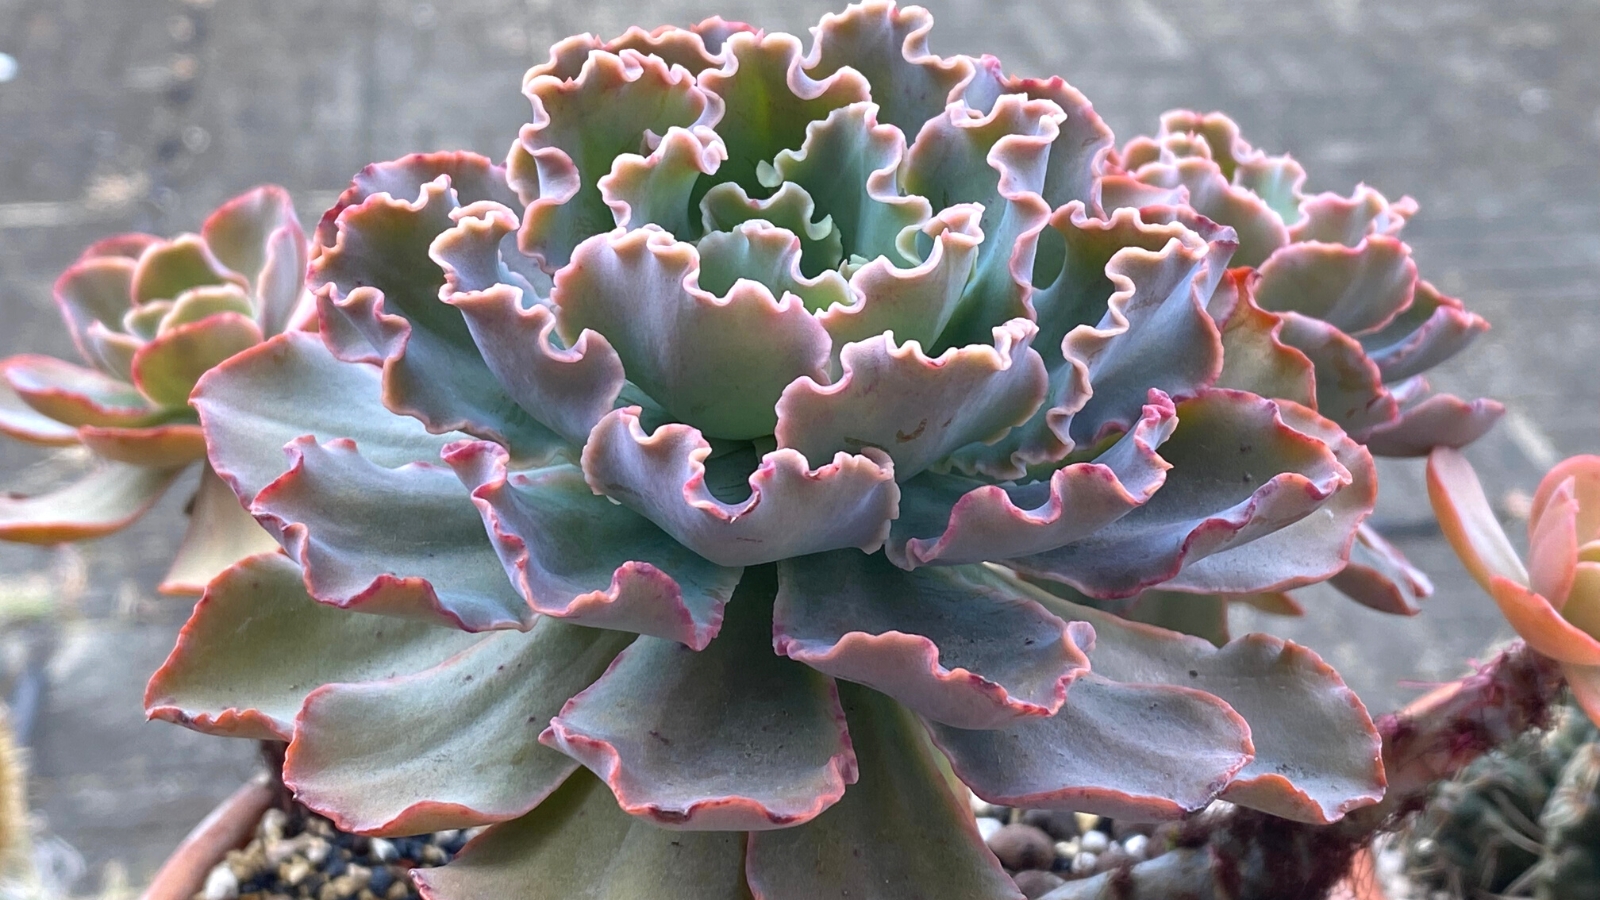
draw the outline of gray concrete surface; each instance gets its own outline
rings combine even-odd
[[[1419,199],[1423,210],[1407,233],[1425,275],[1490,318],[1495,330],[1472,352],[1433,379],[1445,389],[1502,398],[1514,413],[1472,451],[1496,499],[1531,490],[1544,466],[1569,453],[1600,450],[1600,169],[1600,7],[1590,0],[1411,0],[1120,0],[929,0],[939,19],[935,50],[996,53],[1019,74],[1061,74],[1088,94],[1121,137],[1152,128],[1159,111],[1176,106],[1230,111],[1259,145],[1295,153],[1311,170],[1312,188],[1346,191],[1358,181]],[[163,233],[193,228],[216,202],[263,180],[291,187],[310,222],[361,164],[417,150],[466,148],[501,157],[528,109],[517,90],[521,72],[563,34],[694,20],[715,13],[796,32],[837,4],[823,0],[663,0],[643,6],[611,0],[462,0],[428,3],[376,0],[0,0],[0,51],[16,57],[16,77],[0,86],[0,352],[71,353],[48,299],[51,279],[91,239],[131,227]],[[252,768],[252,748],[142,721],[138,706],[143,681],[167,650],[185,609],[152,593],[182,527],[181,496],[173,497],[130,532],[68,551],[0,546],[0,572],[7,586],[57,584],[64,608],[55,625],[6,635],[7,659],[20,641],[47,646],[48,694],[34,739],[34,797],[50,828],[88,858],[79,894],[124,876],[137,885],[188,827]],[[1398,621],[1313,592],[1304,621],[1239,621],[1290,635],[1324,652],[1376,709],[1404,700],[1412,683],[1447,678],[1504,631],[1488,599],[1460,575],[1429,521],[1417,464],[1386,465],[1379,520],[1440,586],[1422,616]],[[6,442],[0,466],[38,481],[56,461]]]

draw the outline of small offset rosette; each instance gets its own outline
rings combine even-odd
[[[286,191],[267,185],[230,200],[211,214],[199,232],[166,240],[143,234],[119,235],[93,244],[57,280],[53,294],[85,366],[28,353],[0,361],[0,433],[36,444],[85,446],[94,463],[83,479],[41,496],[0,498],[0,538],[43,544],[108,534],[135,521],[192,464],[205,458],[205,443],[188,395],[202,375],[231,356],[307,321],[309,295],[303,287],[309,247]],[[186,537],[162,585],[163,592],[199,594],[211,577],[244,557],[273,546],[206,464]]]

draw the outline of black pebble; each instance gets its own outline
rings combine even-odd
[[[380,897],[384,895],[395,880],[394,874],[384,864],[373,868],[368,888],[376,895]]]

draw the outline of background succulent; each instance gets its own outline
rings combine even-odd
[[[1589,455],[1571,457],[1553,467],[1539,483],[1529,516],[1527,563],[1523,561],[1500,526],[1471,465],[1462,454],[1446,448],[1437,450],[1429,457],[1427,474],[1430,498],[1445,535],[1469,572],[1493,598],[1510,624],[1533,650],[1559,662],[1577,703],[1600,723],[1600,457]]]
[[[1108,201],[1113,138],[1085,99],[1062,81],[1008,77],[995,60],[930,55],[925,11],[871,2],[823,19],[808,55],[797,38],[726,22],[564,41],[523,82],[534,111],[502,167],[470,154],[423,154],[366,168],[318,225],[311,268],[321,332],[281,334],[205,375],[194,394],[214,469],[288,552],[246,560],[214,581],[146,695],[149,714],[213,733],[292,740],[283,776],[302,801],[345,828],[387,835],[498,822],[450,865],[418,876],[428,896],[745,896],[1016,897],[948,779],[995,803],[1155,819],[1181,816],[1218,798],[1306,822],[1330,822],[1382,795],[1378,737],[1362,704],[1310,650],[1261,634],[1214,645],[1094,607],[1152,589],[1228,596],[1279,591],[1340,573],[1376,490],[1371,454],[1334,420],[1245,365],[1229,368],[1231,316],[1248,305],[1254,275],[1226,269],[1242,238],[1176,193]]]
[[[167,240],[144,234],[122,234],[93,244],[57,279],[53,294],[85,366],[31,353],[0,360],[0,433],[45,446],[83,445],[94,463],[83,479],[41,496],[0,496],[0,539],[50,543],[94,537],[120,529],[138,518],[186,471],[205,458],[204,438],[188,396],[199,377],[223,360],[289,328],[310,311],[304,281],[309,247],[286,191],[266,185],[229,200],[209,216],[199,232]],[[193,505],[189,530],[161,587],[168,592],[199,593],[212,576],[241,558],[274,547],[206,463]]]
[[[1600,751],[1600,734],[1579,707],[1569,704],[1552,729],[1527,736],[1511,746],[1480,758],[1454,779],[1440,784],[1406,834],[1407,872],[1420,886],[1461,896],[1487,895],[1561,900],[1591,897],[1600,886]]]

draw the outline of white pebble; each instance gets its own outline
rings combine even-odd
[[[1081,852],[1073,858],[1071,865],[1071,872],[1075,875],[1086,875],[1092,873],[1096,864],[1096,855],[1086,852]]]
[[[233,900],[239,896],[239,882],[237,876],[225,865],[219,865],[211,870],[206,879],[202,893],[203,900]]]
[[[371,838],[370,843],[370,854],[372,858],[384,862],[390,862],[398,859],[398,852],[393,843],[381,838]]]
[[[1057,857],[1063,859],[1070,859],[1076,856],[1080,849],[1077,840],[1075,839],[1068,841],[1056,842],[1054,846],[1054,851]]]
[[[8,82],[14,79],[18,70],[18,64],[14,57],[6,53],[0,53],[0,83]]]
[[[304,851],[305,858],[315,866],[319,866],[327,860],[332,848],[331,842],[319,837],[312,837],[306,844]]]
[[[1092,830],[1081,835],[1080,840],[1081,849],[1086,852],[1097,854],[1104,852],[1109,845],[1109,841],[1105,833],[1097,830]]]
[[[263,815],[257,829],[258,837],[268,841],[282,838],[288,822],[287,813],[280,809],[272,808]]]
[[[976,818],[976,823],[980,837],[985,843],[1003,827],[1003,823],[997,819],[985,816]]]
[[[1123,842],[1123,847],[1129,856],[1136,860],[1144,859],[1149,847],[1149,837],[1136,833],[1126,838]]]

